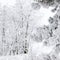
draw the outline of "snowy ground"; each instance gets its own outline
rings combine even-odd
[[[11,56],[0,56],[0,60],[26,60],[23,58],[26,58],[24,57],[28,55],[21,54],[23,55],[19,55]]]

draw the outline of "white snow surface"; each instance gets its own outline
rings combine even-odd
[[[28,55],[22,54],[21,55],[9,56],[0,56],[0,60],[26,60],[23,58],[26,58],[24,57]]]
[[[37,56],[39,56],[41,54],[48,54],[53,50],[54,46],[51,46],[47,47],[43,45],[43,42],[39,43],[34,41],[32,41],[30,47],[32,55],[33,54]]]

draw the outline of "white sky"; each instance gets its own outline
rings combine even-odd
[[[48,8],[41,7],[39,10],[35,11],[32,13],[32,18],[34,19],[33,23],[34,22],[33,24],[37,27],[45,25],[49,25],[48,19],[50,18],[48,17],[53,17],[56,13],[57,12],[54,13],[50,10],[52,10],[52,7]]]
[[[0,0],[0,3],[3,7],[5,5],[9,6],[13,6],[14,5],[16,0]]]

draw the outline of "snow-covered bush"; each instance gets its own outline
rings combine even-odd
[[[60,52],[60,43],[57,43],[55,47],[55,51],[58,55]]]
[[[38,3],[32,3],[31,5],[34,10],[36,10],[40,9],[40,4]]]

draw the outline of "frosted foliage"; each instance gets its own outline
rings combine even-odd
[[[44,26],[44,28],[39,27],[39,28],[36,29],[36,33],[33,33],[32,37],[34,40],[35,41],[40,42],[38,41],[42,42],[44,39],[48,39],[50,37],[50,33],[49,28],[50,27]]]
[[[48,6],[46,5],[51,6],[55,4],[59,4],[60,2],[60,0],[33,0],[40,3],[42,3],[43,6],[44,4],[43,3],[47,4],[45,5]]]
[[[1,30],[2,33],[1,33],[1,40],[0,40],[1,42],[0,43],[1,45],[0,46],[2,46],[0,50],[0,54],[1,56],[6,56],[6,55],[20,55],[20,54],[27,54],[28,50],[27,34],[29,33],[27,31],[28,31],[28,27],[27,27],[27,21],[25,21],[27,19],[27,16],[25,16],[25,13],[23,13],[23,11],[21,10],[21,7],[18,7],[18,8],[20,8],[20,11],[19,10],[17,10],[17,7],[18,5],[15,5],[14,9],[13,7],[9,7],[5,5],[3,8],[3,9],[1,8],[2,17],[1,17],[1,14],[0,17],[3,20],[1,21],[1,27],[2,29]],[[21,12],[21,13],[18,14],[18,12]],[[16,2],[17,3],[17,2]],[[22,12],[21,11],[22,11]]]

